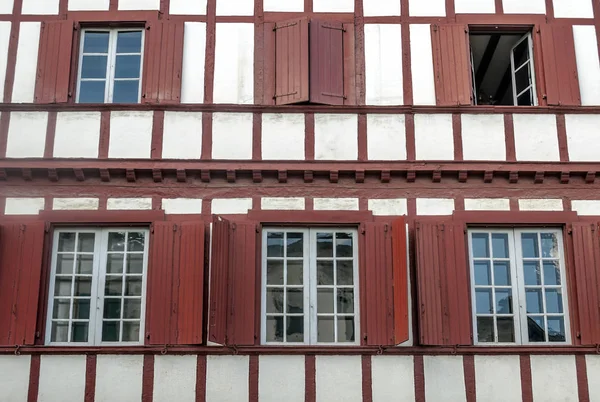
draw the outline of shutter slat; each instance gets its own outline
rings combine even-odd
[[[36,103],[56,103],[67,102],[69,97],[69,83],[71,66],[73,31],[73,22],[69,20],[63,20],[59,21],[51,21],[43,22],[40,34],[40,44],[38,54],[38,65],[35,92],[35,99]]]
[[[229,242],[230,222],[220,217],[214,217],[212,227],[212,239],[210,273],[210,303],[209,328],[208,341],[224,345],[226,342],[226,337],[228,297],[227,289],[228,283],[229,259]]]
[[[543,59],[544,72],[546,84],[547,105],[581,106],[581,100],[574,44],[573,30],[571,25],[553,25],[545,25],[540,28]]]
[[[309,101],[309,64],[308,41],[308,18],[301,18],[281,22],[274,25],[275,32],[274,36],[275,44],[275,104],[280,105]],[[272,96],[268,92],[265,96]],[[268,35],[269,31],[264,34]]]
[[[344,105],[344,35],[348,35],[344,30],[343,24],[339,22],[323,21],[312,19],[310,23],[310,101],[316,103],[335,105]]]
[[[404,217],[400,217],[392,222],[392,253],[393,259],[392,263],[393,269],[393,300],[394,322],[394,344],[399,344],[408,340],[410,328],[409,315],[408,278],[407,255],[407,243],[406,222]]]
[[[471,97],[472,91],[468,36],[468,30],[466,26],[461,24],[435,25],[434,23],[431,28],[436,97],[438,106],[471,105],[472,101]]]

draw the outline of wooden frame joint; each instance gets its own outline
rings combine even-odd
[[[75,168],[74,167],[73,172],[77,181],[81,182],[85,180],[85,175],[83,169],[79,168]]]
[[[365,179],[365,171],[363,170],[357,170],[355,173],[355,179],[356,183],[364,183]]]
[[[177,182],[183,183],[187,181],[187,177],[186,170],[184,169],[177,169],[176,172],[176,176]]]
[[[339,177],[339,171],[335,170],[331,170],[329,173],[329,179],[330,183],[338,183]]]
[[[260,170],[253,170],[252,173],[253,182],[256,183],[261,183],[263,180],[262,171]]]
[[[286,170],[279,170],[278,173],[278,182],[281,183],[287,183],[288,179],[288,175]]]
[[[236,181],[236,171],[231,169],[226,171],[226,178],[227,182],[231,183],[235,183]]]
[[[207,183],[211,181],[211,177],[210,170],[204,169],[200,171],[200,177],[202,182]]]
[[[537,184],[542,184],[544,181],[545,172],[541,171],[539,171],[535,173],[534,179],[534,183]]]
[[[432,173],[432,182],[435,183],[440,183],[442,178],[442,174],[441,170],[434,170]]]
[[[412,170],[408,170],[410,171],[407,171],[407,182],[412,183],[414,183],[416,180],[416,171]]]
[[[484,183],[492,183],[493,181],[494,176],[494,172],[492,171],[485,171],[484,173],[484,177],[483,179]]]
[[[389,170],[382,170],[381,173],[381,182],[384,183],[389,183],[391,180],[391,171]]]
[[[136,182],[136,177],[135,170],[133,169],[126,169],[126,180],[129,182]]]
[[[304,173],[304,182],[307,183],[312,183],[314,179],[314,175],[312,170],[305,170]]]
[[[156,169],[152,169],[152,174],[153,180],[155,183],[159,183],[162,182],[163,178],[162,171],[161,169],[155,168]]]
[[[564,172],[561,172],[560,181],[561,184],[568,184],[570,180],[570,172],[566,171],[562,171]]]
[[[519,177],[519,172],[517,171],[513,171],[509,172],[509,183],[513,184],[518,183]]]
[[[588,184],[593,184],[595,181],[596,176],[596,172],[590,171],[586,174],[585,178],[585,182]]]
[[[461,183],[466,183],[468,179],[468,171],[459,171],[458,176],[458,181]]]
[[[52,169],[48,169],[48,177],[51,182],[57,182],[59,178],[58,179],[58,174],[57,169],[51,168]]]
[[[100,169],[99,171],[101,179],[101,181],[105,182],[109,182],[110,180],[110,173],[108,169]]]

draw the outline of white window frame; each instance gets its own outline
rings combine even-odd
[[[565,266],[565,250],[563,240],[563,233],[561,229],[533,227],[525,228],[487,229],[468,229],[468,244],[471,286],[471,303],[473,330],[473,339],[474,345],[493,346],[536,345],[540,346],[557,345],[571,345],[571,330],[570,326],[566,271]],[[522,233],[534,233],[538,234],[549,233],[555,234],[558,242],[561,283],[560,288],[562,295],[564,313],[559,315],[564,317],[565,335],[565,342],[529,342],[525,286],[521,239]],[[500,233],[508,235],[509,258],[511,271],[511,281],[515,342],[478,342],[477,320],[475,282],[472,233],[484,233],[489,234]],[[544,317],[552,316],[552,313],[530,314]],[[495,292],[492,290],[492,304],[496,306]],[[495,327],[495,340],[499,336]],[[542,297],[545,311],[546,299]],[[489,260],[499,260],[490,256]],[[547,319],[545,331],[547,335]],[[543,271],[541,275],[543,284]]]
[[[356,228],[337,227],[333,228],[305,227],[293,228],[269,227],[262,230],[261,261],[261,344],[265,345],[284,346],[312,345],[325,346],[347,346],[360,345],[360,299],[359,276],[358,241],[358,232]],[[266,321],[267,257],[267,233],[304,233],[303,256],[303,288],[304,304],[303,308],[304,314],[304,342],[266,342]],[[353,233],[353,254],[352,258],[354,262],[353,278],[354,300],[354,328],[355,338],[353,342],[317,342],[317,268],[316,245],[317,233],[335,233],[338,232]],[[334,289],[334,317],[338,316],[337,311],[337,305],[336,286],[332,285]],[[334,323],[334,338],[337,339],[337,323]],[[285,298],[283,316],[287,315],[285,311]],[[283,285],[274,285],[274,287],[283,287]]]
[[[133,27],[131,28],[84,28],[80,37],[77,84],[76,103],[79,103],[80,96],[81,78],[83,63],[83,53],[85,36],[87,32],[109,32],[109,38],[108,54],[100,53],[88,53],[85,55],[90,55],[107,56],[107,71],[104,79],[106,83],[105,88],[104,103],[113,103],[114,85],[115,80],[132,80],[130,79],[115,79],[117,39],[119,32],[141,32],[140,57],[140,68],[137,104],[141,102],[144,58],[145,30],[143,27]],[[118,55],[138,55],[138,53],[121,53]],[[101,79],[85,79],[90,81],[94,80],[101,81]]]
[[[510,52],[511,72],[513,99],[514,106],[518,106],[518,96],[528,91],[532,92],[531,96],[533,103],[531,106],[537,106],[538,104],[536,86],[536,82],[533,47],[533,41],[531,32],[528,32],[512,47]],[[518,93],[517,94],[516,81],[516,72],[523,68],[529,68],[530,85],[525,89]],[[515,49],[524,41],[528,42],[529,59],[519,66],[515,66],[514,53]]]
[[[148,270],[149,229],[137,227],[113,227],[101,228],[71,227],[58,229],[54,231],[52,251],[50,280],[48,296],[48,306],[46,320],[45,344],[55,346],[127,346],[143,344],[144,340],[146,307],[146,293]],[[142,285],[139,340],[132,341],[102,342],[102,330],[104,306],[104,293],[106,274],[108,243],[108,236],[110,232],[122,232],[120,231],[137,232],[144,232],[144,242]],[[60,233],[94,233],[95,237],[92,280],[91,286],[90,309],[88,332],[88,342],[55,342],[51,341],[56,274],[58,245]],[[69,318],[69,322],[74,321]]]

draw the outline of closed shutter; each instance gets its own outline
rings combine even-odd
[[[344,25],[340,22],[323,21],[312,19],[310,23],[310,102],[332,105],[343,105],[345,100],[344,85],[344,41],[351,39],[344,37],[348,35],[345,31]]]
[[[450,222],[442,223],[417,222],[416,247],[420,338],[421,345],[462,345],[471,344],[471,310],[469,300],[469,280],[464,229],[463,225]]]
[[[581,344],[586,345],[600,344],[600,239],[597,228],[598,228],[598,223],[573,223],[572,228],[573,252],[577,294],[577,304],[579,312],[579,329]]]
[[[143,72],[143,103],[149,103],[171,104],[180,103],[182,76],[184,25],[183,21],[153,21],[147,28],[145,42],[145,58]]]
[[[307,18],[302,18],[282,22],[275,24],[274,28],[275,36],[275,91],[274,96],[275,104],[280,105],[308,101],[309,99],[309,51],[308,34],[309,24]]]
[[[453,24],[443,25],[433,24],[431,28],[435,86],[437,106],[472,105],[472,92],[470,58],[468,35],[468,26]]]
[[[24,224],[6,224],[0,225],[0,290],[0,341],[0,345],[33,345],[35,342],[36,326],[40,288],[45,226],[43,222],[33,222]]]
[[[69,81],[71,68],[72,52],[72,46],[74,27],[73,21],[65,20],[67,21],[52,21],[42,22],[38,58],[38,64],[35,91],[35,103],[56,103],[67,102],[69,97]]]
[[[546,88],[547,105],[577,106],[581,105],[581,101],[578,76],[574,43],[573,29],[571,25],[545,25],[540,28],[544,71]]]

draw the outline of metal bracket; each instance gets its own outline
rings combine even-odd
[[[273,31],[277,31],[275,30],[285,28],[289,27],[294,26],[299,24],[296,22],[293,23],[291,23],[283,25],[278,26],[276,25],[274,26]]]
[[[275,94],[273,97],[273,99],[275,99],[279,97],[284,97],[294,95],[295,95],[299,92],[295,91],[297,92],[290,93],[279,95]]]

